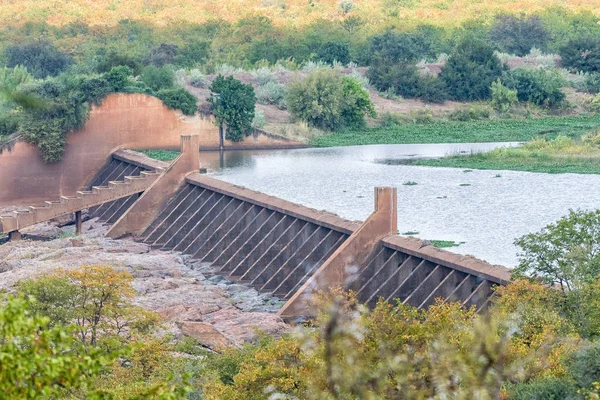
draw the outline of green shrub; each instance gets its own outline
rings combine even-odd
[[[493,48],[484,42],[476,39],[469,38],[464,40],[455,48],[441,72],[439,77],[446,85],[451,99],[459,101],[463,101],[486,100],[491,98],[491,84],[499,78],[505,68],[501,64],[499,59],[494,53]]]
[[[162,43],[159,46],[153,47],[148,55],[144,60],[145,64],[153,65],[158,67],[162,67],[168,64],[173,64],[174,60],[178,53],[178,45]]]
[[[218,122],[227,124],[226,139],[234,141],[242,141],[244,137],[250,134],[252,122],[255,116],[255,110],[256,96],[253,87],[249,84],[244,84],[231,76],[225,78],[220,74],[213,82],[210,88],[211,92],[218,94],[218,97],[214,96],[207,99],[211,104],[213,112]]]
[[[109,72],[112,68],[122,66],[126,66],[130,68],[133,74],[137,76],[141,72],[142,66],[140,59],[128,53],[119,51],[114,49],[108,52],[96,66],[96,71],[100,73],[104,73]]]
[[[435,76],[431,75],[425,75],[420,77],[419,92],[418,98],[426,103],[444,103],[448,99],[448,95],[446,87],[444,82]]]
[[[190,71],[188,81],[190,85],[196,88],[204,88],[208,87],[208,83],[209,83],[206,77],[201,71],[197,69],[194,69]]]
[[[559,53],[561,57],[561,63],[563,67],[575,72],[579,71],[588,72],[600,72],[600,39],[596,37],[578,37],[570,40],[560,49]]]
[[[340,75],[335,71],[322,69],[312,73],[302,80],[298,80],[293,82],[288,85],[288,93],[286,97],[286,103],[291,114],[295,118],[299,120],[305,121],[310,125],[321,129],[332,130],[341,126],[341,115],[343,91],[343,85]]]
[[[367,77],[371,83],[378,91],[383,92],[391,89],[395,93],[404,97],[411,98],[418,97],[421,93],[421,77],[418,70],[414,64],[406,62],[398,63],[379,57],[372,63],[367,73]]]
[[[173,87],[175,82],[175,73],[171,68],[167,67],[161,67],[161,68],[151,65],[144,68],[140,77],[141,81],[145,83],[148,87],[154,91],[159,91],[163,89],[169,89]]]
[[[517,90],[513,90],[503,85],[499,78],[496,82],[492,83],[491,89],[492,91],[492,97],[491,104],[493,108],[497,111],[502,112],[507,112],[512,106],[518,102],[518,95]]]
[[[264,114],[260,109],[256,108],[255,111],[255,115],[253,120],[251,124],[251,127],[255,129],[261,129],[265,126],[266,122],[266,120]]]
[[[589,93],[594,94],[600,93],[600,73],[596,72],[592,73],[585,74],[583,85],[584,90]]]
[[[386,112],[381,114],[381,117],[379,121],[379,126],[383,128],[391,128],[402,125],[404,122],[403,116],[398,113]]]
[[[575,380],[580,387],[586,389],[591,389],[595,382],[600,382],[600,342],[595,342],[586,347],[577,350],[572,357],[569,364],[569,373]]]
[[[107,79],[101,76],[99,77],[84,77],[79,85],[80,90],[84,95],[87,100],[95,104],[99,104],[106,95],[112,91],[112,86]]]
[[[11,68],[19,66],[25,67],[31,74],[37,78],[44,78],[48,76],[56,76],[67,68],[73,62],[70,56],[59,51],[50,43],[41,41],[36,43],[13,45],[7,47],[4,54],[6,65]]]
[[[343,65],[347,65],[350,60],[350,53],[348,44],[344,42],[327,42],[320,48],[317,55],[317,59],[331,65],[336,61]]]
[[[285,109],[286,107],[285,102],[286,90],[285,86],[277,82],[269,81],[264,84],[258,87],[256,91],[256,96],[258,104],[269,105],[274,105],[280,109]]]
[[[163,101],[163,102],[169,109],[180,110],[186,115],[194,115],[197,110],[196,97],[182,88],[175,88],[171,89],[164,89],[157,92],[156,96]]]
[[[132,69],[127,66],[117,66],[111,68],[108,72],[104,74],[104,78],[108,83],[110,87],[111,91],[118,92],[122,91],[127,86],[129,86],[133,73]]]
[[[519,101],[529,102],[541,106],[553,107],[561,105],[565,99],[565,95],[561,89],[565,82],[561,75],[556,71],[550,71],[542,69],[536,69],[518,68],[507,73],[503,79],[506,86],[517,91]]]
[[[293,117],[306,122],[310,125],[321,129],[332,130],[344,127],[360,127],[364,125],[364,119],[365,115],[375,116],[375,110],[367,92],[360,83],[351,77],[343,76],[339,73],[329,69],[324,70],[318,70],[309,75],[303,80],[294,82],[289,85],[286,100],[289,110]]]
[[[178,48],[178,53],[173,60],[174,64],[189,68],[193,68],[200,64],[202,64],[208,59],[210,52],[210,43],[203,41],[190,41],[190,42]]]
[[[504,52],[521,56],[526,56],[532,48],[545,50],[551,38],[550,34],[544,25],[540,17],[535,15],[520,18],[511,14],[505,14],[497,16],[489,32],[490,39]]]
[[[464,122],[480,120],[489,119],[491,114],[489,109],[485,107],[479,107],[471,106],[469,107],[455,110],[448,115],[448,118],[453,121],[459,121]]]
[[[365,116],[367,115],[373,118],[377,115],[375,111],[373,103],[370,99],[369,94],[362,86],[360,82],[351,77],[346,76],[342,77],[343,91],[343,98],[341,114],[342,121],[345,126],[353,128],[360,128],[365,126]]]
[[[514,386],[510,391],[510,400],[574,400],[582,398],[578,394],[576,385],[572,382],[567,380],[554,378],[549,378],[547,379],[541,379],[526,383],[521,383]]]
[[[18,131],[19,127],[19,121],[17,115],[13,114],[6,113],[4,114],[0,114],[0,136],[8,136],[13,134]]]

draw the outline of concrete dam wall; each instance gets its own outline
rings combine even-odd
[[[45,164],[40,156],[36,147],[23,141],[18,141],[0,151],[0,206],[35,204],[48,199],[71,194],[78,190],[84,189],[117,149],[179,149],[181,135],[199,135],[199,149],[209,150],[219,147],[219,131],[212,118],[199,116],[185,117],[180,112],[167,109],[159,99],[141,94],[110,94],[99,106],[92,109],[89,120],[83,129],[68,136],[66,150],[62,161],[55,164]],[[225,147],[231,149],[255,149],[304,147],[304,145],[276,135],[256,132],[241,143],[225,142]]]

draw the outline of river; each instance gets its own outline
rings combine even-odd
[[[406,160],[425,157],[439,157],[452,154],[487,151],[500,146],[513,146],[517,143],[397,145],[376,145],[273,151],[227,151],[219,161],[219,153],[201,153],[201,159],[217,178],[314,208],[327,210],[349,219],[364,220],[373,210],[373,186],[396,186],[398,190],[398,224],[400,233],[419,232],[414,236],[431,240],[450,240],[464,243],[449,250],[464,254],[470,254],[493,263],[513,267],[518,264],[517,248],[513,243],[515,238],[538,230],[576,208],[589,209],[600,208],[600,175],[548,174],[508,171],[470,170],[425,167],[405,165]],[[404,185],[412,181],[416,185]]]

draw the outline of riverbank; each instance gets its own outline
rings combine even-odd
[[[437,121],[422,123],[409,123],[383,128],[369,128],[358,131],[346,131],[336,132],[312,139],[310,144],[317,147],[329,147],[374,144],[406,144],[453,143],[517,141],[528,141],[540,137],[552,139],[560,135],[572,137],[578,137],[591,130],[600,128],[600,115],[581,115],[577,116],[548,117],[525,119],[494,119],[463,122],[451,121]]]
[[[554,140],[536,139],[518,148],[499,148],[487,153],[472,154],[465,156],[459,155],[436,159],[413,160],[412,165],[490,170],[510,170],[531,172],[556,173],[600,174],[600,134],[577,139],[561,136]]]

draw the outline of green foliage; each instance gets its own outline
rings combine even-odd
[[[226,125],[226,138],[235,142],[242,141],[251,131],[251,125],[255,115],[255,109],[256,97],[253,86],[244,84],[230,76],[226,78],[220,74],[213,82],[210,88],[211,92],[218,94],[218,97],[214,96],[206,99],[211,103],[215,117],[219,123]]]
[[[256,108],[255,111],[255,115],[253,120],[251,124],[252,128],[257,129],[261,129],[265,126],[266,122],[265,116],[263,112],[260,109]]]
[[[61,326],[49,327],[50,318],[36,315],[29,308],[37,303],[17,298],[8,297],[0,307],[0,368],[0,397],[8,399],[37,399],[54,398],[68,390],[75,390],[88,386],[92,378],[99,375],[110,361],[110,356],[101,355],[96,349],[89,349],[87,353],[79,354],[73,351],[73,340],[68,328]]]
[[[373,86],[382,92],[391,89],[395,94],[410,98],[418,97],[421,90],[421,80],[419,72],[413,63],[397,62],[379,57],[374,59],[367,73],[367,77]]]
[[[525,383],[521,383],[510,389],[510,400],[573,400],[580,399],[577,386],[572,382],[566,379],[550,378],[546,378]]]
[[[342,77],[343,99],[341,111],[341,119],[344,125],[353,129],[364,127],[365,123],[365,116],[369,116],[373,118],[377,116],[374,106],[370,99],[368,91],[364,89],[360,83],[355,79],[351,77]]]
[[[175,88],[171,89],[164,89],[155,94],[169,109],[180,110],[186,115],[194,115],[197,110],[196,97],[184,89],[182,88]]]
[[[162,67],[168,64],[173,64],[174,61],[178,53],[178,46],[173,44],[161,43],[160,45],[155,47],[151,49],[149,55],[144,59],[144,63],[158,67]]]
[[[592,94],[596,94],[600,93],[600,73],[587,73],[584,78],[583,85],[583,89],[587,92]]]
[[[507,73],[503,79],[505,85],[511,89],[516,90],[519,101],[530,102],[539,106],[554,107],[559,106],[565,101],[565,95],[561,89],[565,82],[561,75],[556,71],[550,71],[542,69],[534,69],[518,68]]]
[[[175,74],[173,70],[168,67],[163,67],[161,68],[151,65],[143,69],[140,77],[141,81],[147,85],[151,90],[157,92],[163,89],[170,89],[174,86],[175,82]]]
[[[350,60],[350,53],[348,44],[343,42],[327,42],[320,48],[317,55],[317,59],[330,65],[337,61],[343,65],[347,65]]]
[[[570,374],[575,380],[580,387],[587,389],[592,389],[594,383],[600,382],[600,342],[595,342],[576,351],[569,363],[569,370]]]
[[[127,52],[123,52],[113,49],[108,51],[108,52],[96,66],[96,71],[102,73],[109,72],[112,68],[121,66],[125,66],[129,67],[132,72],[132,74],[137,75],[141,72],[142,67],[141,60]]]
[[[491,115],[490,109],[486,107],[469,106],[468,108],[460,108],[453,111],[447,117],[452,121],[459,121],[464,122],[484,120],[489,119]]]
[[[0,115],[0,137],[4,136],[8,136],[14,134],[19,128],[19,121],[16,115],[7,113]]]
[[[507,112],[512,106],[518,102],[518,95],[517,90],[513,90],[503,85],[499,78],[496,82],[492,83],[491,89],[492,93],[492,97],[491,104],[494,109],[499,112]]]
[[[209,56],[210,52],[210,43],[205,41],[191,41],[178,48],[178,53],[174,59],[174,64],[189,68],[193,68],[205,62]]]
[[[285,98],[287,92],[285,86],[275,81],[268,81],[258,87],[256,91],[256,96],[258,104],[269,105],[274,105],[280,109],[286,109]]]
[[[494,53],[492,47],[484,42],[473,38],[468,38],[459,43],[450,56],[439,77],[446,85],[450,98],[454,100],[462,101],[486,100],[491,98],[491,84],[501,77],[504,68],[501,64],[499,59]]]
[[[207,88],[208,86],[208,81],[206,77],[200,70],[196,69],[190,71],[189,76],[189,84],[192,86],[196,88]]]
[[[428,74],[420,77],[419,90],[418,98],[426,103],[436,103],[440,104],[445,102],[448,98],[448,94],[446,86],[444,82],[436,77]]]
[[[600,39],[591,36],[589,37],[580,37],[569,40],[560,50],[561,62],[564,67],[576,72],[579,71],[592,73],[593,72],[600,72]]]
[[[111,91],[118,92],[122,91],[125,87],[129,86],[133,73],[132,69],[127,66],[122,65],[120,66],[112,67],[108,72],[104,74],[104,78],[108,83],[110,87]]]
[[[6,64],[10,69],[19,66],[25,67],[33,75],[37,78],[44,78],[48,76],[56,76],[67,68],[72,62],[71,57],[61,52],[55,48],[53,44],[41,41],[36,43],[24,44],[21,45],[17,44],[9,46],[5,49],[4,56]]]
[[[167,162],[175,159],[181,154],[180,151],[168,150],[135,150],[144,154],[153,159]]]
[[[519,56],[526,56],[533,47],[542,50],[546,49],[551,36],[540,17],[535,15],[518,17],[510,14],[506,14],[497,16],[489,32],[490,39],[499,47],[501,51]]]
[[[526,235],[516,240],[515,244],[521,248],[519,266],[513,270],[513,276],[521,276],[541,279],[548,284],[556,284],[564,290],[580,289],[584,284],[593,282],[600,273],[600,210],[587,212],[579,210],[575,211],[571,210],[568,215],[562,218],[555,223],[548,225],[539,232]]]
[[[328,130],[338,129],[342,127],[363,127],[366,114],[375,118],[376,114],[368,93],[357,80],[350,77],[345,77],[333,70],[325,69],[311,73],[303,80],[291,83],[288,87],[288,94],[286,101],[289,110],[294,118],[304,121],[315,127]]]
[[[105,77],[101,76],[93,76],[89,77],[84,77],[80,83],[79,88],[87,100],[95,104],[100,104],[103,99],[113,90],[112,85]]]

